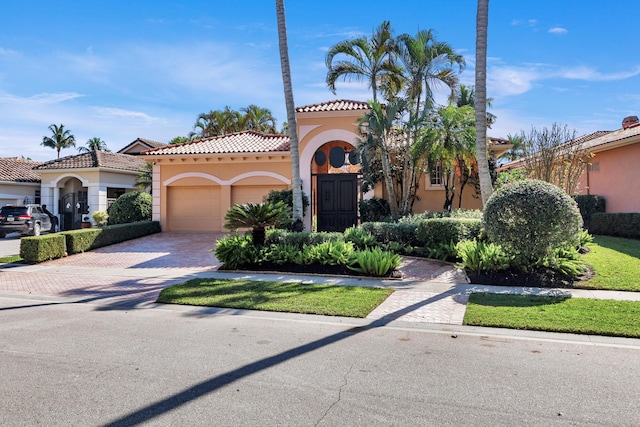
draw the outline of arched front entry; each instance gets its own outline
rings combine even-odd
[[[358,203],[360,199],[360,172],[361,168],[355,149],[351,144],[341,141],[330,141],[317,149],[311,161],[312,181],[312,210],[316,223],[316,231],[342,231],[358,223]]]
[[[82,227],[82,222],[86,223],[90,221],[88,213],[89,212],[88,199],[88,193],[87,189],[79,179],[72,177],[64,181],[64,186],[60,188],[61,196],[59,202],[60,204],[58,210],[61,216],[60,230],[67,230],[78,229]]]

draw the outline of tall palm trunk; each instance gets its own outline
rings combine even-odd
[[[289,61],[284,0],[276,0],[276,6],[278,27],[279,47],[282,73],[287,114],[288,131],[290,138],[290,150],[292,173],[293,208],[294,230],[303,231],[303,213],[302,194],[300,172],[299,147],[295,114],[295,109]]]
[[[486,68],[487,46],[488,12],[489,0],[478,0],[476,26],[476,53],[475,86],[476,95],[475,106],[476,148],[481,192],[483,205],[487,202],[493,191],[487,156],[487,138],[486,134],[487,128],[486,105]]]

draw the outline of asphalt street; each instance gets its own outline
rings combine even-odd
[[[640,418],[640,340],[499,330],[456,326],[382,321],[160,305],[136,309],[115,304],[73,303],[66,298],[3,294],[0,298],[0,425],[67,425],[298,425],[302,426],[465,425],[637,425]]]

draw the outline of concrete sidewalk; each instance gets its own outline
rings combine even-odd
[[[261,280],[296,281],[307,283],[324,283],[348,286],[375,286],[392,288],[396,291],[366,318],[374,320],[379,319],[413,322],[461,325],[469,295],[474,292],[570,296],[582,298],[611,299],[640,301],[640,293],[626,292],[491,286],[468,284],[466,275],[450,264],[410,257],[404,258],[400,269],[404,276],[401,280],[348,277],[330,277],[310,275],[269,274],[217,271],[220,264],[211,251],[219,234],[162,233],[36,265],[0,265],[0,292],[22,293],[63,297],[71,301],[133,308],[154,306],[159,292],[164,288],[194,278],[227,278]]]

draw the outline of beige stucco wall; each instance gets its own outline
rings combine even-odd
[[[214,193],[218,198],[213,207],[215,211],[214,231],[223,231],[222,218],[235,201],[241,200],[245,203],[251,201],[258,204],[271,189],[289,188],[291,181],[291,168],[288,153],[273,153],[271,154],[234,155],[196,155],[184,157],[179,156],[154,159],[153,219],[159,221],[163,230],[170,230],[168,198],[169,188],[217,187],[221,190]],[[248,190],[246,186],[254,186],[253,190]]]
[[[58,214],[58,200],[67,193],[76,192],[86,189],[87,193],[89,209],[89,215],[98,210],[107,211],[107,188],[111,187],[118,188],[124,188],[127,192],[136,189],[135,184],[138,173],[131,171],[101,170],[93,167],[93,169],[73,169],[61,171],[41,171],[41,192],[42,204],[46,204],[54,214]]]
[[[640,212],[640,193],[637,188],[640,181],[638,170],[640,164],[640,141],[631,144],[622,146],[604,151],[596,151],[591,161],[592,166],[590,171],[585,171],[580,181],[579,194],[588,194],[604,196],[606,200],[606,211],[611,213],[634,212]]]

